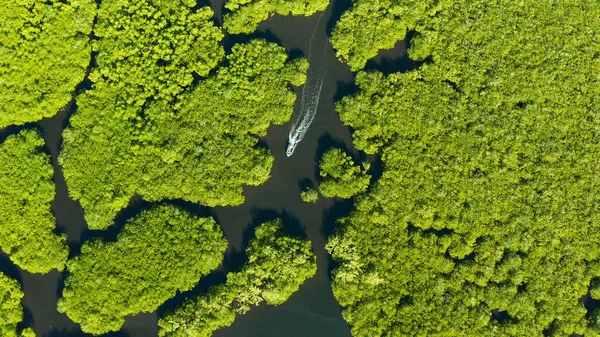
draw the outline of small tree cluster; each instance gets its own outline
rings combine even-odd
[[[311,188],[307,188],[306,190],[301,192],[301,197],[304,202],[309,203],[315,203],[318,201],[319,195],[318,193],[315,189]]]

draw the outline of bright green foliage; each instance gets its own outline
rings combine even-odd
[[[366,173],[366,169],[356,166],[352,158],[341,149],[331,149],[322,156],[320,163],[320,175],[323,179],[319,187],[321,194],[328,198],[338,197],[347,199],[365,191],[369,185],[371,176]]]
[[[219,43],[223,37],[221,30],[212,23],[213,12],[208,6],[195,11],[191,8],[196,6],[196,1],[186,0],[143,0],[139,1],[121,0],[104,0],[100,8],[94,32],[100,39],[95,45],[94,50],[98,52],[97,61],[98,66],[89,78],[96,83],[96,89],[106,84],[119,91],[119,102],[115,104],[119,108],[133,105],[140,107],[147,103],[148,99],[164,99],[170,102],[186,87],[192,83],[194,74],[205,76],[214,68],[225,54]],[[131,109],[130,115],[120,117],[131,119],[136,117],[137,109]]]
[[[375,57],[380,50],[393,48],[396,43],[404,39],[408,30],[418,29],[427,24],[437,12],[448,6],[452,6],[457,1],[453,0],[429,1],[407,0],[354,0],[351,8],[345,12],[337,23],[332,33],[331,42],[339,59],[348,63],[353,72],[363,68],[369,59]]]
[[[303,85],[308,64],[304,59],[288,62],[285,49],[261,40],[234,47],[224,67],[192,89],[183,90],[193,81],[193,74],[206,75],[210,69],[223,60],[223,52],[219,44],[222,34],[212,23],[209,11],[202,9],[195,13],[180,4],[162,1],[153,4],[145,0],[142,10],[136,5],[107,0],[103,2],[99,20],[101,37],[98,52],[99,67],[92,77],[95,87],[78,98],[78,111],[71,119],[71,127],[64,132],[64,148],[60,158],[72,197],[82,203],[89,228],[102,229],[110,225],[116,213],[127,205],[131,197],[139,193],[145,200],[182,199],[211,206],[242,204],[242,184],[259,185],[267,180],[273,160],[267,150],[255,148],[258,135],[264,135],[270,123],[282,124],[291,117],[295,96],[288,84]],[[136,26],[125,33],[119,30],[120,26]],[[133,13],[135,25],[127,24],[131,20],[128,13]],[[147,24],[148,13],[152,13],[152,25]],[[135,42],[126,43],[128,33]]]
[[[22,321],[24,316],[21,301],[23,297],[23,293],[19,284],[16,280],[10,278],[4,274],[0,272],[0,336],[5,337],[35,337],[35,334],[32,329],[28,328],[24,330],[19,334],[17,332],[17,325]]]
[[[307,189],[301,193],[301,197],[304,202],[309,203],[315,203],[318,201],[319,195],[317,191],[311,188],[309,188]]]
[[[329,0],[230,0],[225,3],[225,8],[231,11],[225,15],[224,26],[231,34],[247,34],[255,32],[261,22],[276,14],[284,16],[290,15],[297,16],[310,16],[319,11],[324,11],[329,4]]]
[[[154,311],[167,300],[175,296],[177,291],[186,291],[195,286],[202,276],[217,268],[221,263],[227,246],[227,242],[215,221],[210,218],[199,218],[187,212],[172,206],[158,206],[152,210],[146,211],[126,224],[115,242],[105,242],[94,240],[83,245],[79,256],[69,261],[67,265],[69,275],[65,282],[63,296],[59,301],[58,310],[66,314],[75,322],[80,324],[84,332],[100,334],[119,330],[123,325],[125,316]]]
[[[63,270],[68,254],[67,240],[65,235],[58,235],[54,233],[56,220],[51,210],[51,203],[55,195],[55,187],[53,181],[53,170],[50,160],[50,156],[43,152],[44,140],[37,131],[25,130],[18,134],[8,137],[0,146],[0,217],[0,248],[9,255],[12,261],[23,269],[33,273],[46,273],[53,269]]]
[[[64,1],[52,0],[41,1],[37,0],[0,0],[0,129],[14,124],[20,125],[54,115],[72,100],[72,93],[77,85],[83,80],[91,55],[90,41],[89,37],[96,12],[96,5],[94,0],[68,0]]]
[[[600,277],[600,182],[597,171],[600,160],[600,87],[598,75],[600,71],[600,3],[573,0],[551,1],[472,0],[459,2],[420,23],[409,54],[418,60],[431,56],[432,62],[414,71],[385,77],[379,73],[358,73],[359,94],[343,99],[338,107],[343,121],[354,129],[355,146],[369,153],[381,153],[385,172],[368,194],[358,198],[355,211],[342,221],[341,231],[331,238],[327,248],[341,265],[333,272],[333,289],[355,336],[519,336],[528,337],[581,335],[598,336],[598,314],[588,317],[580,299],[588,292],[591,280]],[[492,318],[492,310],[505,311],[510,317],[501,323]],[[415,8],[406,4],[406,12]]]
[[[225,284],[212,287],[207,294],[186,300],[182,305],[173,312],[169,313],[159,321],[160,331],[159,336],[182,337],[210,337],[215,330],[232,324],[236,315],[246,313],[251,306],[255,306],[264,301],[271,305],[278,305],[284,303],[292,294],[296,292],[305,280],[315,275],[316,271],[316,256],[312,253],[310,241],[285,236],[281,231],[282,223],[279,219],[262,225],[256,229],[255,238],[251,241],[247,250],[248,261],[244,266],[241,271],[229,273]]]

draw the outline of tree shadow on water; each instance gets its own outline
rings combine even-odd
[[[0,129],[0,144],[4,143],[8,137],[19,134],[21,131],[26,130],[38,130],[39,132],[39,128],[37,123],[27,123],[27,124],[15,126],[15,125],[10,126],[3,129]]]
[[[257,136],[257,142],[255,146],[255,148],[262,149],[266,150],[270,152],[271,150],[266,139],[266,137],[262,137],[262,138]]]
[[[386,75],[401,72],[407,72],[418,69],[424,64],[431,62],[431,59],[427,59],[423,61],[417,61],[410,58],[408,54],[408,50],[412,41],[416,34],[416,31],[408,31],[404,40],[398,41],[392,49],[384,50],[379,51],[378,55],[368,61],[365,67],[365,70],[370,71],[379,71]]]
[[[327,132],[320,136],[318,140],[317,150],[315,156],[315,162],[319,162],[324,154],[328,151],[333,148],[339,148],[343,150],[347,153],[351,153],[347,144],[343,140],[334,138],[329,132]]]
[[[289,60],[293,60],[301,58],[306,56],[305,55],[304,52],[300,49],[296,48],[292,48],[288,50],[287,49],[288,59]]]
[[[21,322],[17,324],[17,330],[20,331],[24,330],[24,329],[33,327],[35,322],[33,315],[29,308],[25,306],[23,306],[23,318]]]
[[[352,0],[333,0],[333,4],[332,13],[327,23],[326,31],[329,37],[330,36],[336,24],[344,13],[352,7]]]
[[[370,182],[369,189],[383,176],[384,168],[384,163],[382,160],[381,156],[378,154],[373,154],[375,155],[371,155],[367,156],[366,160],[370,163],[370,167],[367,173],[372,176],[371,177],[371,181]]]
[[[251,212],[253,221],[250,226],[244,230],[243,237],[243,243],[244,251],[248,246],[250,241],[255,235],[256,228],[265,223],[271,221],[278,219],[281,219],[283,223],[283,227],[282,232],[286,235],[302,239],[307,239],[306,230],[304,226],[300,222],[298,218],[292,216],[284,210],[282,212],[278,212],[272,209],[264,209],[254,208]]]
[[[21,273],[19,268],[11,261],[8,255],[1,251],[0,252],[0,272],[1,272],[11,278],[16,280],[20,283],[22,283]]]
[[[248,43],[253,40],[258,39],[263,39],[269,42],[274,43],[280,46],[283,46],[281,40],[270,30],[265,30],[263,31],[256,31],[251,34],[239,34],[235,35],[225,34],[224,45],[225,50],[227,55],[230,55],[233,47],[237,44],[244,44]]]
[[[313,180],[309,178],[303,178],[305,179],[301,179],[298,183],[298,185],[301,191],[305,191],[308,189],[316,189],[316,187]]]
[[[343,98],[349,96],[351,96],[359,92],[359,87],[356,85],[355,80],[350,81],[352,82],[338,81],[336,84],[336,91],[335,91],[333,100],[334,104],[338,102]]]
[[[582,303],[587,312],[587,316],[590,316],[592,312],[599,308],[600,308],[600,300],[595,299],[591,297],[590,292],[589,290],[583,297],[579,299],[579,302]]]
[[[211,1],[209,0],[198,0],[196,1],[196,5],[193,9],[193,10],[197,10],[204,7],[211,7]]]

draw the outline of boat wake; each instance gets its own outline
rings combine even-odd
[[[316,115],[318,107],[325,76],[324,72],[320,74],[315,74],[309,69],[307,80],[303,89],[302,93],[300,109],[299,113],[292,118],[292,125],[289,134],[289,138],[287,155],[291,156],[297,144],[302,141],[314,119]]]
[[[288,145],[286,151],[288,157],[292,155],[299,142],[303,140],[316,115],[323,86],[327,71],[327,67],[323,70],[317,69],[316,64],[321,62],[312,62],[311,58],[312,46],[316,30],[319,26],[322,17],[325,12],[322,12],[318,20],[310,40],[309,51],[309,61],[311,64],[308,70],[306,83],[303,87],[299,112],[294,114],[290,131]],[[327,49],[323,48],[324,52]]]

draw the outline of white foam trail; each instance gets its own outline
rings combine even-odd
[[[321,71],[315,69],[314,64],[311,64],[308,71],[306,83],[303,88],[299,112],[293,116],[291,128],[289,134],[289,140],[290,144],[296,144],[302,140],[303,140],[316,115],[323,86],[327,70]],[[312,46],[316,30],[320,23],[322,17],[325,12],[322,12],[313,31],[309,44],[309,52],[308,59],[311,60]]]
[[[290,142],[298,143],[304,138],[316,115],[318,107],[325,76],[325,73],[317,73],[309,69],[307,80],[302,91],[302,95],[300,105],[300,112],[292,118],[292,125],[289,134],[289,138]]]

